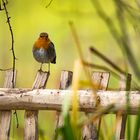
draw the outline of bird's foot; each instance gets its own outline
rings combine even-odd
[[[42,72],[43,72],[43,70],[41,68],[37,71]]]

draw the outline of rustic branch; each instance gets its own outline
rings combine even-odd
[[[0,88],[0,110],[13,109],[17,109],[21,110],[25,109],[29,110],[61,110],[61,106],[63,101],[67,95],[72,96],[72,91],[70,90],[61,90],[55,89],[57,90],[41,89],[37,89],[33,90],[29,89],[12,89]],[[126,98],[127,92],[125,91],[99,91],[98,90],[97,95],[100,99],[100,106],[105,107],[114,102],[115,106],[114,110],[110,110],[115,112],[121,109],[122,111],[126,111],[125,107],[127,103],[126,102]],[[96,102],[94,98],[92,98],[93,94],[92,91],[88,90],[80,90],[78,91],[79,101],[79,110],[82,111],[88,112],[92,112],[95,110]],[[130,99],[130,104],[131,114],[136,114],[138,110],[140,103],[140,91],[131,91],[130,94],[129,101]]]

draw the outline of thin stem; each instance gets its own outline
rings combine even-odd
[[[90,47],[90,52],[93,53],[103,60],[112,67],[116,70],[122,74],[126,74],[126,72],[119,67],[108,58],[97,50],[93,47]]]
[[[50,75],[50,61],[48,64],[48,72]]]
[[[14,37],[12,27],[10,22],[10,18],[11,18],[8,13],[8,11],[6,5],[7,3],[8,5],[8,1],[6,0],[6,2],[3,0],[2,1],[3,5],[7,20],[7,24],[8,24],[11,36],[12,41],[11,44],[11,48],[13,59],[13,69],[12,84],[13,89],[15,86],[15,80],[14,82],[15,76],[15,72],[16,62],[16,58],[14,48]],[[17,129],[19,124],[18,123],[18,118],[16,110],[15,111],[14,115],[15,114],[16,115],[17,127]]]
[[[0,71],[4,71],[11,70],[13,68],[1,69],[0,67]]]
[[[15,109],[14,114],[16,117],[16,119],[17,125],[16,125],[18,129],[19,125],[18,116],[16,111]]]
[[[45,8],[48,8],[51,4],[53,1],[54,0],[49,0],[51,1],[47,4]]]
[[[12,45],[11,48],[13,59],[13,72],[12,83],[13,87],[12,85],[13,89],[15,86],[14,80],[15,74],[16,61],[15,63],[16,59],[14,48],[14,38],[13,31],[11,26],[10,19],[11,18],[8,13],[7,6],[6,8],[7,0],[6,2],[3,0],[2,1],[3,5],[7,20],[7,24],[8,24],[11,36],[12,41]]]
[[[97,50],[93,47],[90,47],[91,54],[92,53],[93,53],[103,60],[105,62],[108,64],[118,72],[121,74],[123,74],[124,76],[128,73],[123,70],[113,62],[107,57],[103,54]],[[107,67],[93,64],[85,62],[87,63],[84,63],[88,66],[92,67],[96,67],[96,68],[105,70],[109,71],[116,76],[119,77],[119,75]],[[138,84],[133,80],[132,81],[133,84],[136,88],[137,89],[139,90],[140,88]]]
[[[81,47],[78,37],[76,30],[72,21],[69,22],[69,23],[72,34],[75,42],[77,46],[77,47],[81,60],[85,60],[84,59]]]
[[[82,63],[86,66],[97,69],[107,71],[114,75],[117,79],[120,79],[120,75],[115,72],[107,67],[105,66],[100,65],[91,63],[85,61]]]
[[[78,50],[81,62],[83,66],[83,71],[84,69],[85,74],[89,80],[92,86],[91,85],[93,92],[95,100],[96,99],[98,105],[97,95],[96,92],[98,89],[97,90],[95,85],[94,87],[93,79],[92,81],[88,68],[87,70],[87,67],[84,66],[84,56],[82,52],[81,46],[77,33],[73,22],[71,20],[69,23],[72,34],[73,37],[76,44],[76,46]]]
[[[100,65],[92,63],[91,63],[84,61],[83,60],[83,64],[88,67],[94,68],[100,70],[108,71],[109,72],[113,75],[115,75],[113,76],[117,79],[120,79],[121,78],[120,74],[117,73],[111,69],[105,66]],[[134,90],[140,90],[140,86],[132,79],[132,84],[131,88]],[[121,73],[122,74],[125,76],[127,73],[124,72],[124,73],[125,74]],[[112,89],[108,89],[111,90],[112,90]],[[114,90],[115,89],[113,89],[113,90]]]

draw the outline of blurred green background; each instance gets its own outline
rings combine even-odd
[[[91,0],[83,0],[85,1],[77,0],[53,0],[50,6],[46,8],[50,1],[48,0],[9,0],[7,6],[14,35],[14,39],[15,51],[17,59],[16,64],[16,68],[18,72],[17,79],[16,87],[31,87],[33,83],[36,73],[40,66],[40,64],[33,59],[32,52],[32,47],[41,32],[48,32],[50,38],[54,43],[56,48],[57,56],[57,62],[55,65],[51,64],[51,75],[47,84],[47,88],[59,88],[59,83],[61,70],[73,70],[73,65],[75,60],[79,57],[75,42],[74,41],[69,24],[69,21],[73,21],[75,27],[81,44],[85,59],[98,64],[103,65],[107,65],[96,57],[91,55],[88,48],[92,45],[96,47],[99,51],[103,53],[122,68],[124,68],[124,63],[123,56],[119,48],[113,38],[109,32],[107,27],[97,14],[92,4]],[[6,17],[4,11],[0,11],[0,68],[12,68],[12,55],[10,50],[11,46],[11,38],[8,26],[6,23]],[[55,117],[54,112],[52,113],[45,111],[40,111],[40,122],[39,124],[41,132],[44,134],[45,139],[49,139],[53,134],[54,125]],[[112,0],[100,0],[101,4],[108,15],[116,21],[116,17]],[[20,128],[16,132],[16,127],[11,131],[11,136],[16,139],[19,139],[19,137],[23,137],[23,118],[24,116],[22,111],[18,111],[19,117]],[[138,43],[132,44],[132,49],[137,59],[140,59],[139,50],[139,41],[138,37],[134,33],[134,29],[130,27],[129,32],[133,41]],[[3,85],[4,73],[1,71],[0,76],[1,76],[0,80],[1,88]],[[135,0],[127,0],[133,6],[135,6]],[[47,65],[44,65],[43,69],[47,71]],[[114,80],[110,83],[114,86]],[[14,118],[12,122],[15,125],[15,121]],[[44,139],[42,134],[40,139]],[[116,22],[116,28],[117,26],[117,20]]]

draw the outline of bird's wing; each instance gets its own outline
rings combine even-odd
[[[55,65],[56,61],[56,53],[54,45],[51,41],[49,44],[48,54],[49,53],[51,59],[52,57],[51,62],[52,63],[54,63]]]

